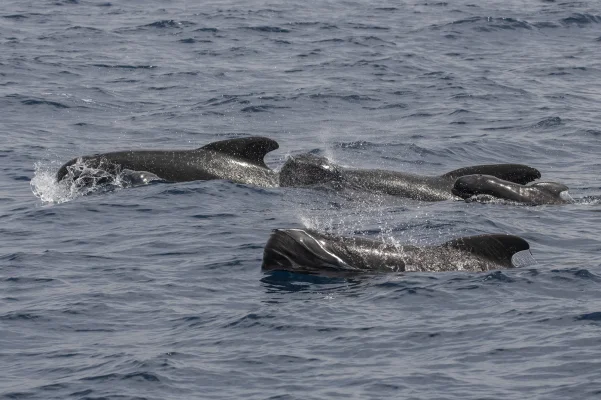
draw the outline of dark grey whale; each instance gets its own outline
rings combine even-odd
[[[464,199],[468,199],[474,196],[489,196],[495,198],[524,203],[531,205],[554,204],[565,204],[573,201],[569,195],[567,186],[559,183],[551,182],[538,182],[527,186],[503,180],[493,176],[480,174],[463,176],[456,180],[452,189],[452,193]]]
[[[214,142],[194,150],[132,150],[97,154],[75,158],[64,164],[57,173],[57,180],[60,181],[68,177],[79,179],[84,171],[93,176],[80,180],[84,183],[98,182],[98,178],[106,180],[115,179],[118,174],[127,171],[127,179],[135,183],[144,183],[150,178],[174,182],[201,180],[224,179],[239,183],[250,184],[258,186],[271,187],[278,185],[278,174],[265,165],[263,156],[279,147],[277,141],[264,137],[247,137]]]
[[[282,270],[291,272],[332,276],[340,276],[360,273],[379,272],[440,271],[483,271],[531,264],[533,260],[529,251],[530,245],[523,239],[516,236],[499,234],[474,236],[458,238],[436,246],[417,247],[412,245],[399,246],[361,237],[341,237],[304,229],[278,229],[273,231],[264,249],[262,268],[267,271],[274,270]]]
[[[338,187],[343,187],[427,201],[441,201],[455,198],[451,190],[456,179],[464,175],[481,174],[493,175],[502,179],[521,184],[525,184],[541,177],[540,172],[534,168],[518,164],[501,164],[472,166],[459,169],[437,176],[423,176],[401,172],[375,169],[356,169],[346,168],[333,164],[326,158],[307,153],[289,157],[280,172],[280,186],[298,187],[325,184],[333,184]]]

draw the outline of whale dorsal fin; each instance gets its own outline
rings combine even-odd
[[[487,259],[505,267],[509,268],[513,266],[512,261],[512,257],[517,253],[522,251],[529,250],[530,247],[527,241],[517,236],[501,234],[493,234],[491,235],[482,235],[458,238],[450,241],[443,244],[443,247],[449,247],[468,252]]]
[[[256,137],[250,137],[224,140],[207,144],[199,149],[210,150],[230,155],[234,157],[244,159],[262,167],[268,168],[267,167],[264,162],[264,158],[267,153],[279,148],[278,142],[268,138],[255,136]]]
[[[479,174],[486,175],[490,175],[508,181],[524,185],[541,177],[540,172],[536,169],[525,165],[517,164],[493,164],[489,165],[481,165],[466,167],[451,171],[441,176],[455,179],[467,175],[475,175]]]

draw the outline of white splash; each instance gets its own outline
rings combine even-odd
[[[146,172],[125,170],[115,175],[102,169],[90,167],[80,160],[68,168],[68,174],[59,182],[55,177],[61,165],[57,162],[38,162],[34,164],[35,173],[30,183],[33,194],[46,204],[60,204],[91,193],[124,188],[129,187],[146,185],[155,180],[159,179],[156,175]]]
[[[65,181],[57,182],[56,177],[56,173],[60,166],[55,162],[48,163],[36,162],[34,165],[34,175],[30,182],[30,184],[33,194],[37,197],[44,203],[57,204],[72,200],[73,198],[77,197],[77,193],[74,193],[72,186],[69,182]]]
[[[574,201],[573,197],[571,196],[567,190],[560,192],[559,197],[563,200],[570,203],[573,203]]]

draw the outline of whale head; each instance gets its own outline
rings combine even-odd
[[[329,162],[325,157],[321,157],[308,153],[289,157],[280,172],[280,186],[291,187],[297,187],[315,185],[331,182],[336,182],[341,180],[341,171],[337,166]]]
[[[552,182],[538,182],[531,185],[530,187],[534,187],[544,192],[546,192],[553,196],[559,197],[563,199],[571,199],[568,193],[569,188],[565,185],[560,183]]]
[[[275,229],[270,237],[264,249],[263,263],[262,268],[265,270],[284,270],[293,272],[312,273],[321,273],[325,271],[351,271],[356,269],[347,264],[345,260],[336,255],[328,235],[310,230],[300,229]]]
[[[489,175],[475,174],[473,175],[467,175],[457,178],[451,191],[456,196],[466,199],[478,195],[490,195],[495,197],[504,198],[503,194],[514,186],[510,183]]]
[[[558,204],[570,202],[571,198],[567,193],[568,187],[562,184],[553,182],[538,182],[528,186],[506,181],[490,175],[468,175],[460,177],[456,180],[452,189],[453,194],[464,199],[467,199],[474,196],[486,195],[501,199],[532,204]]]

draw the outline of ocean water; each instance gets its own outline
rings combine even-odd
[[[601,9],[598,1],[531,0],[383,1],[238,2],[57,0],[3,0],[0,21],[0,397],[8,399],[526,399],[601,399]],[[268,155],[267,163],[277,170],[289,155],[310,151],[352,168],[382,168],[434,175],[468,165],[509,162],[528,164],[542,171],[543,179],[567,184],[575,204],[531,207],[505,203],[423,202],[383,196],[354,196],[304,189],[258,188],[222,181],[157,184],[134,188],[98,188],[89,194],[55,183],[53,177],[60,165],[75,156],[121,149],[196,148],[215,140],[260,134],[278,140],[281,148]],[[401,243],[432,244],[471,234],[511,233],[529,240],[536,266],[485,273],[441,273],[383,274],[343,280],[261,272],[262,251],[272,229],[306,226],[345,235],[357,234]]]

